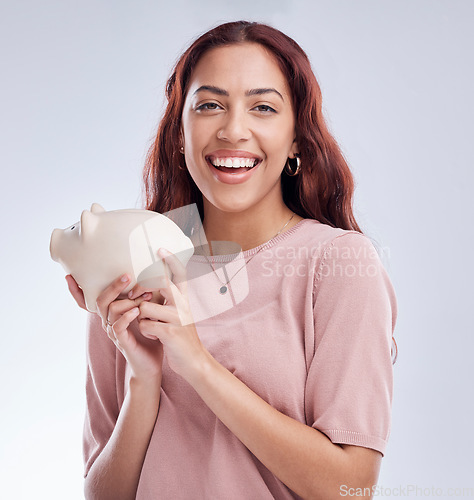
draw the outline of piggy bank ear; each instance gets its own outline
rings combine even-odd
[[[93,203],[91,206],[91,210],[89,210],[93,213],[100,213],[105,212],[105,210],[101,205],[97,203]]]
[[[98,217],[88,210],[83,210],[81,217],[81,235],[84,240],[91,236],[94,232],[98,224]]]

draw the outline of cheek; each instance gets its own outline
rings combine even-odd
[[[205,127],[199,126],[192,121],[194,120],[188,120],[185,122],[183,122],[183,131],[186,154],[193,156],[200,153],[205,145],[207,135],[209,135],[205,133]]]
[[[206,139],[199,127],[194,127],[189,121],[187,124],[183,124],[183,133],[185,152],[185,159],[187,168],[189,173],[201,191],[207,175],[207,167],[203,155],[206,144]]]
[[[293,121],[284,119],[286,120],[277,121],[269,127],[262,127],[259,133],[259,137],[261,141],[261,145],[266,151],[267,155],[287,157],[293,143],[295,134],[293,123]]]

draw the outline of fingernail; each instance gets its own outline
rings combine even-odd
[[[131,299],[133,295],[133,290],[130,290],[129,294],[128,292],[128,297]]]
[[[161,255],[166,256],[170,255],[170,252],[164,248],[160,248],[158,251]]]
[[[121,278],[121,282],[125,282],[124,283],[128,281],[129,279],[127,274],[123,275]]]

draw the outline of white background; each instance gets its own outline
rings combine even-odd
[[[7,499],[82,499],[81,435],[84,410],[85,352],[85,315],[69,296],[61,267],[50,260],[48,247],[52,228],[70,226],[93,201],[111,209],[140,206],[140,175],[163,105],[165,83],[175,59],[194,37],[221,22],[240,19],[258,20],[271,24],[294,38],[308,53],[320,83],[327,117],[356,177],[356,215],[365,232],[385,247],[385,262],[397,292],[399,307],[396,335],[400,352],[395,372],[392,433],[379,480],[381,487],[473,488],[473,378],[472,265],[473,85],[474,2],[468,0],[248,1],[230,4],[215,0],[193,1],[18,0],[11,2],[1,1],[0,12],[1,88],[0,97],[1,226],[2,306],[1,355],[0,497]]]

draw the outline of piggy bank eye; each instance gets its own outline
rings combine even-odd
[[[75,226],[73,226],[69,229],[72,230],[76,229],[75,228]]]

